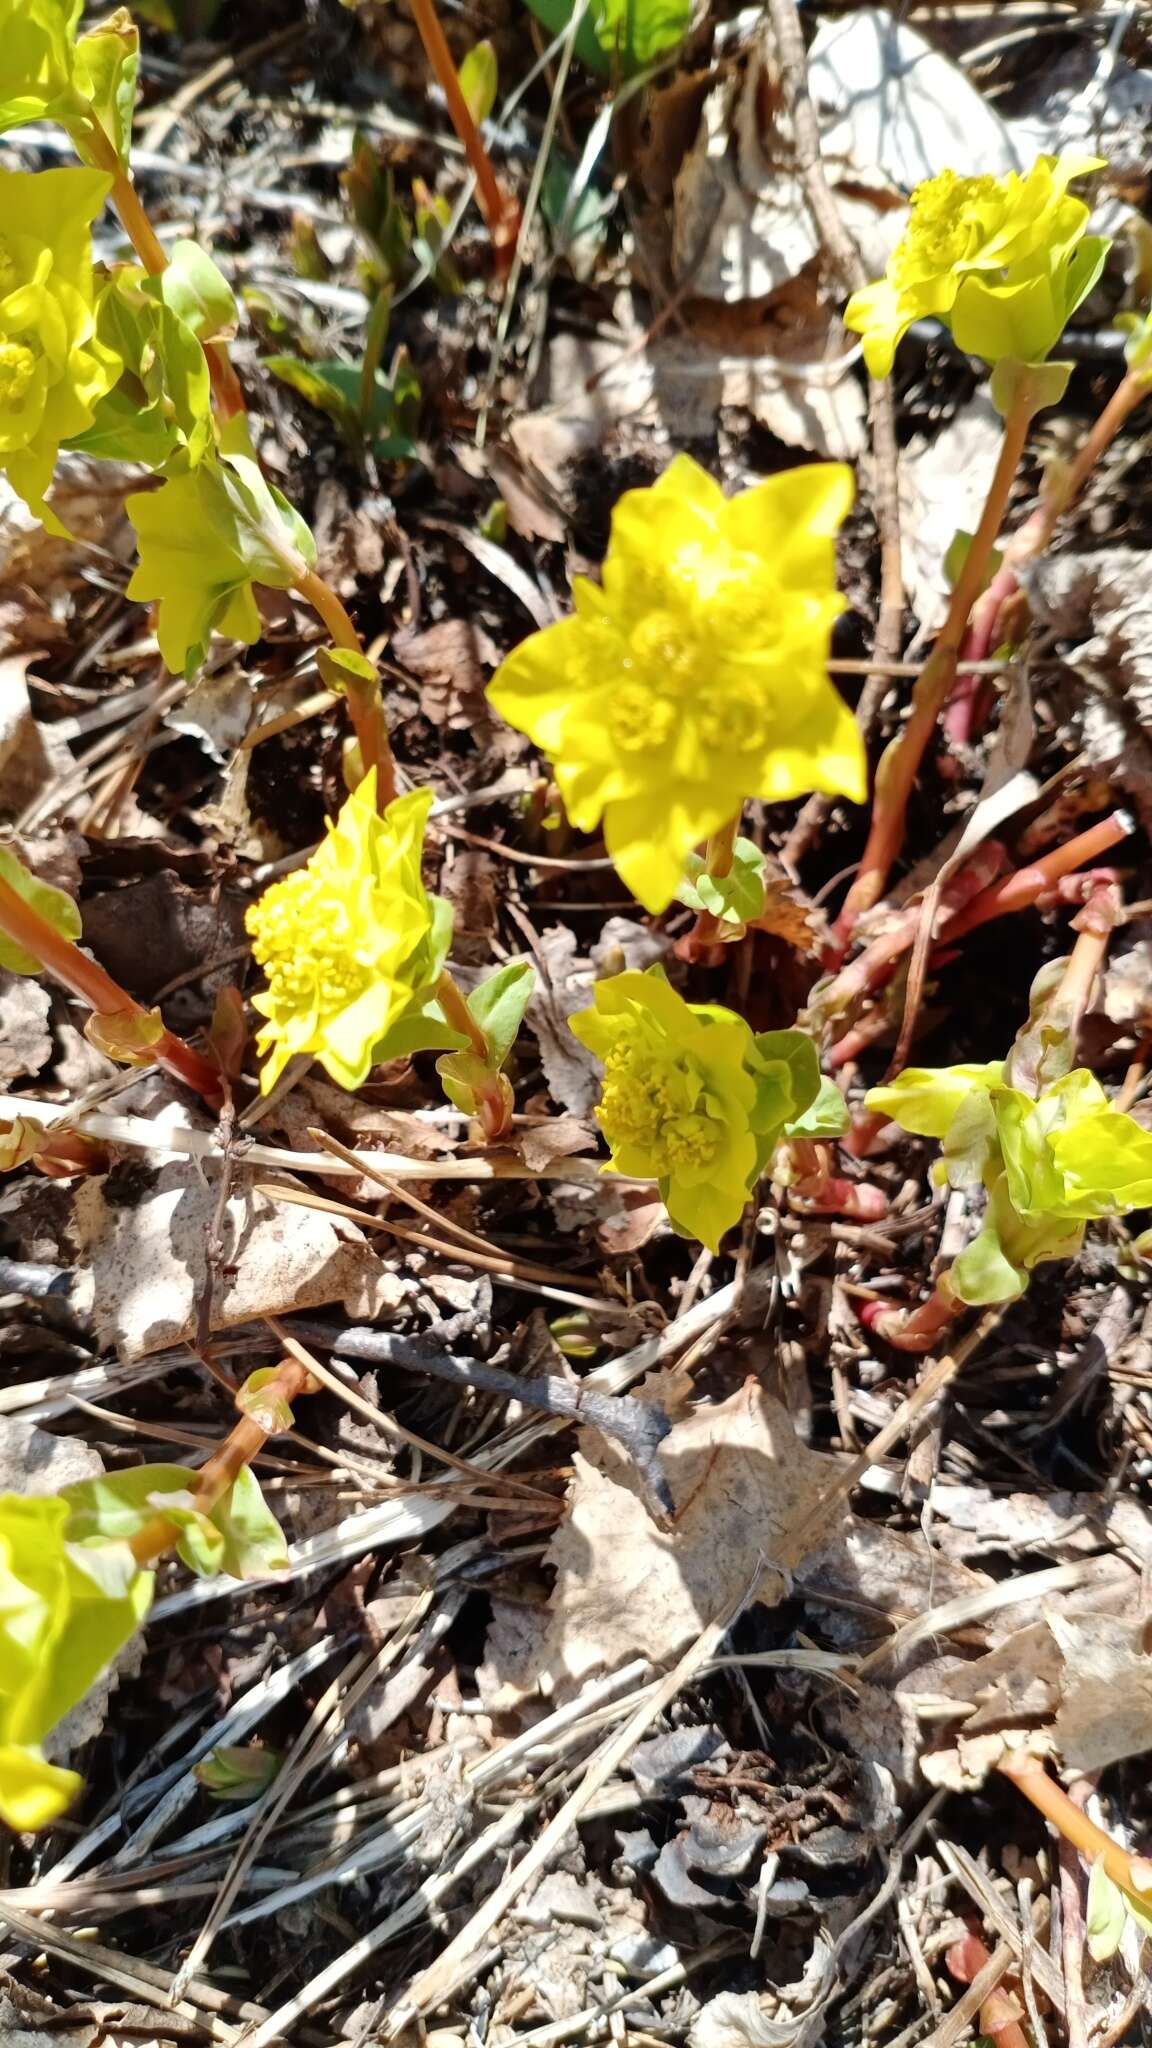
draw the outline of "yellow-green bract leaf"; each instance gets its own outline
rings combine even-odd
[[[34,1831],[48,1824],[66,1810],[81,1788],[82,1780],[76,1772],[50,1764],[38,1747],[0,1743],[0,1819],[17,1832]]]
[[[391,1033],[438,975],[451,934],[451,911],[429,896],[423,884],[421,855],[431,792],[415,791],[391,801],[382,818],[377,807],[374,770],[350,797],[307,865],[276,883],[246,912],[254,953],[268,980],[268,989],[254,997],[254,1006],[267,1021],[256,1039],[258,1052],[270,1055],[262,1071],[261,1084],[267,1092],[290,1059],[304,1053],[319,1059],[339,1085],[351,1091],[361,1087],[375,1059],[394,1056]],[[441,1023],[438,1044],[459,1042]]]
[[[735,842],[730,870],[724,875],[710,874],[705,858],[694,852],[685,859],[685,877],[676,893],[676,900],[699,913],[708,912],[721,922],[725,939],[737,940],[744,935],[748,922],[760,916],[765,905],[764,854],[754,841],[739,836]]]
[[[1109,1107],[1052,1133],[1051,1152],[1063,1183],[1064,1205],[1067,1211],[1084,1216],[1122,1215],[1152,1205],[1152,1135],[1127,1114]]]
[[[130,150],[139,58],[139,34],[128,10],[121,7],[80,40],[75,50],[74,89],[90,110],[91,118],[111,143],[122,164],[126,166]],[[91,122],[82,114],[68,122],[78,153],[87,161],[92,161],[88,139]]]
[[[61,1495],[69,1510],[68,1537],[71,1542],[89,1545],[99,1542],[129,1541],[140,1534],[158,1515],[156,1496],[189,1493],[196,1487],[197,1475],[194,1469],[165,1463],[134,1467],[120,1473],[104,1473],[68,1486]]]
[[[1088,1950],[1095,1962],[1105,1962],[1115,1955],[1122,1941],[1127,1915],[1125,1895],[1108,1874],[1101,1856],[1092,1864],[1087,1894],[1086,1933]]]
[[[0,130],[52,116],[70,103],[76,29],[83,0],[0,0]]]
[[[189,473],[171,478],[159,491],[130,496],[126,506],[137,531],[141,559],[127,589],[131,598],[159,601],[157,633],[163,659],[174,672],[192,673],[201,663],[214,630],[250,645],[260,637],[261,625],[253,585],[290,589],[315,562],[315,545],[308,530],[282,495],[267,484],[252,459],[235,454],[202,462]]]
[[[892,1083],[872,1088],[865,1097],[865,1106],[870,1111],[890,1118],[910,1133],[941,1139],[945,1137],[954,1118],[969,1093],[974,1089],[987,1090],[1000,1082],[1003,1069],[1002,1061],[983,1064],[969,1063],[938,1069],[905,1069]]]
[[[609,1145],[611,1169],[625,1175],[656,1179],[673,1225],[716,1251],[726,1230],[741,1216],[750,1188],[793,1105],[789,1063],[762,1055],[745,1020],[718,1005],[688,1005],[658,969],[609,976],[596,985],[594,1006],[568,1018],[573,1034],[604,1061],[605,1077],[597,1119]]]
[[[367,689],[374,691],[379,689],[380,679],[377,668],[367,655],[353,649],[320,647],[317,651],[317,666],[322,679],[328,689],[342,695]]]
[[[290,1563],[283,1533],[263,1498],[258,1482],[249,1467],[244,1467],[232,1487],[211,1511],[211,1519],[224,1541],[223,1570],[240,1579],[257,1578],[285,1571]]]
[[[465,56],[459,68],[458,77],[461,89],[475,121],[480,123],[486,120],[492,111],[498,87],[498,62],[493,44],[487,38],[473,46]]]
[[[153,282],[138,268],[123,267],[114,271],[97,304],[97,333],[102,342],[122,360],[125,372],[118,384],[96,403],[91,425],[66,445],[96,457],[142,462],[154,469],[189,465],[199,461],[214,443],[210,379],[202,347],[190,328],[161,300]]]
[[[488,690],[495,709],[548,754],[569,818],[583,832],[603,824],[606,847],[625,883],[654,914],[668,907],[682,881],[685,858],[696,845],[730,824],[745,795],[779,802],[816,789],[864,800],[868,778],[859,729],[828,678],[831,627],[844,606],[835,586],[836,534],[852,503],[853,477],[847,465],[821,463],[781,472],[730,498],[690,456],[679,454],[653,485],[628,491],[616,502],[601,584],[574,579],[574,614],[531,635],[502,662]]]
[[[0,845],[0,879],[62,937],[75,942],[81,937],[82,921],[78,906],[66,893],[42,881],[30,872],[8,847]],[[40,973],[43,967],[41,960],[11,939],[0,929],[0,966],[10,972],[28,975]]]
[[[658,58],[681,42],[692,20],[692,0],[592,0],[576,32],[576,53],[585,65],[603,76],[630,75]],[[571,20],[574,0],[526,0],[532,13],[555,35]]]
[[[228,338],[234,333],[238,317],[236,302],[230,286],[208,254],[196,242],[181,238],[172,245],[168,266],[156,282],[165,304],[202,342]]]
[[[0,1813],[14,1825],[36,1825],[64,1807],[76,1786],[71,1774],[52,1775],[34,1754],[44,1737],[85,1692],[142,1621],[151,1599],[152,1574],[140,1570],[125,1543],[109,1542],[89,1550],[71,1538],[69,1502],[63,1496],[0,1496]],[[32,1751],[31,1759],[12,1754],[14,1749]]]

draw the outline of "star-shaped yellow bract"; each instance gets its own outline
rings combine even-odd
[[[1090,208],[1067,190],[1071,181],[1102,166],[1098,157],[1040,156],[1026,175],[964,177],[949,169],[915,187],[907,229],[889,260],[884,277],[853,295],[844,314],[846,325],[862,335],[865,360],[873,377],[890,373],[898,343],[915,320],[933,316],[948,325],[960,347],[992,364],[1008,357],[1031,363],[1046,359],[1068,319],[1097,278],[1108,244],[1085,234]]]
[[[253,998],[254,1007],[267,1019],[257,1038],[258,1051],[268,1055],[261,1073],[261,1089],[268,1092],[290,1059],[301,1054],[313,1055],[340,1086],[353,1091],[364,1082],[379,1044],[428,979],[435,904],[423,885],[421,866],[424,831],[432,796],[427,789],[396,798],[381,817],[376,808],[374,770],[349,798],[308,863],[268,889],[246,914],[254,955],[268,979],[268,989]]]
[[[31,173],[0,170],[0,467],[18,494],[55,532],[63,531],[44,503],[60,444],[90,426],[95,405],[120,376],[121,360],[96,337],[90,226],[102,207],[111,181],[105,174],[78,167]]]
[[[581,577],[574,581],[575,616],[533,634],[499,667],[488,692],[496,709],[549,755],[569,817],[581,831],[603,826],[607,847],[624,881],[650,911],[660,911],[674,898],[687,853],[737,816],[747,796],[781,801],[814,790],[865,798],[866,762],[855,721],[826,675],[830,630],[843,605],[835,587],[835,537],[853,498],[852,473],[844,464],[817,464],[781,473],[729,499],[694,459],[679,454],[654,485],[625,493],[614,510],[602,588]]]

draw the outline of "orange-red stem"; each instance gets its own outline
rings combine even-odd
[[[0,878],[0,927],[17,945],[40,961],[45,971],[85,1002],[98,1017],[122,1018],[125,1012],[143,1019],[148,1013],[98,964],[67,939]],[[161,1036],[149,1049],[156,1062],[202,1096],[211,1107],[218,1108],[223,1098],[219,1071],[199,1053],[165,1028]]]
[[[874,906],[886,889],[891,868],[904,843],[908,802],[924,755],[955,680],[958,657],[971,610],[982,589],[1035,410],[1027,382],[1006,418],[998,461],[977,529],[968,549],[951,598],[945,624],[914,688],[910,718],[882,757],[876,776],[871,827],[861,864],[835,927],[837,936],[846,944],[859,917]]]
[[[938,933],[938,946],[950,946],[968,932],[989,921],[1029,907],[1067,875],[1104,854],[1134,832],[1134,821],[1124,811],[1116,811],[1104,820],[1044,855],[1041,859],[992,883],[957,913]]]
[[[243,1415],[218,1449],[200,1470],[193,1498],[197,1511],[208,1515],[244,1469],[263,1450],[272,1431],[252,1415]],[[287,1357],[276,1367],[274,1378],[261,1389],[262,1412],[274,1414],[279,1403],[290,1404],[301,1395],[316,1388],[306,1367]],[[175,1545],[179,1534],[176,1525],[159,1515],[129,1542],[138,1565],[149,1565]]]
[[[1152,1907],[1152,1859],[1132,1854],[1096,1825],[1049,1773],[1040,1761],[1026,1752],[1007,1756],[998,1767],[1018,1789],[1090,1863],[1102,1861],[1107,1875],[1123,1890],[1131,1894],[1146,1912]]]
[[[476,180],[478,200],[487,226],[498,268],[503,271],[509,267],[518,229],[518,210],[515,203],[501,189],[481,135],[464,94],[433,0],[411,0],[412,13],[427,57],[444,95],[452,125],[464,148]]]

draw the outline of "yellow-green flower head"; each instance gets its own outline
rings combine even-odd
[[[1096,279],[1107,245],[1085,235],[1090,208],[1068,192],[1070,181],[1102,166],[1097,157],[1041,156],[1026,175],[963,177],[949,170],[923,182],[913,191],[909,222],[881,280],[854,294],[845,312],[845,324],[862,335],[866,363],[873,377],[890,373],[898,343],[915,320],[933,316],[949,326],[959,346],[993,364],[1008,356],[1024,362],[1042,362],[1056,343],[1069,317]]]
[[[533,634],[500,666],[488,692],[496,709],[549,755],[569,817],[583,831],[603,823],[606,845],[623,879],[649,911],[661,911],[674,898],[688,852],[733,818],[748,795],[780,801],[814,789],[864,800],[867,768],[855,721],[826,675],[830,628],[843,606],[835,588],[835,535],[853,499],[852,474],[843,464],[818,464],[786,471],[730,498],[688,455],[678,455],[654,485],[626,493],[615,507],[602,587],[575,579],[575,616]]]
[[[659,1181],[661,1196],[675,1227],[717,1251],[723,1234],[741,1215],[763,1157],[755,1040],[745,1021],[720,1006],[687,1004],[656,968],[647,972],[627,971],[596,984],[594,1006],[568,1019],[574,1035],[602,1059],[605,1072],[597,1119],[610,1149],[609,1171]]]
[[[375,1049],[425,980],[435,904],[425,889],[420,871],[424,829],[432,798],[426,789],[395,799],[381,817],[375,807],[375,770],[354,791],[308,864],[272,886],[246,913],[255,957],[267,976],[268,988],[252,1000],[267,1021],[257,1036],[257,1049],[268,1055],[260,1081],[267,1093],[293,1056],[312,1054],[340,1086],[352,1091],[362,1085],[373,1062]]]
[[[32,174],[0,170],[0,466],[28,506],[59,531],[43,502],[61,442],[90,426],[96,402],[114,385],[122,369],[118,356],[96,339],[90,228],[104,201],[110,181],[103,173],[69,167]]]
[[[83,0],[0,0],[0,130],[43,118],[67,98],[72,81],[75,35]]]

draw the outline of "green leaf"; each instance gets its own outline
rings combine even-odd
[[[492,112],[498,89],[498,65],[495,50],[491,41],[485,39],[476,44],[467,53],[458,69],[458,79],[463,94],[475,121],[479,124],[485,121]]]
[[[677,900],[698,912],[710,913],[725,925],[724,938],[734,940],[742,937],[748,923],[761,915],[765,904],[764,855],[753,841],[740,837],[735,843],[731,870],[721,877],[711,874],[703,857],[693,853],[687,857],[685,878],[676,892]]]
[[[69,1486],[61,1495],[69,1510],[67,1533],[70,1542],[81,1545],[132,1540],[157,1518],[156,1496],[191,1493],[197,1483],[196,1470],[172,1464],[151,1464],[116,1473],[105,1473]]]
[[[1122,1940],[1127,1917],[1126,1895],[1107,1873],[1103,1859],[1099,1857],[1092,1863],[1087,1892],[1086,1928],[1087,1947],[1093,1960],[1100,1963],[1110,1960],[1116,1953]]]
[[[592,0],[576,33],[575,50],[582,63],[601,76],[630,76],[674,49],[683,40],[692,20],[692,0]],[[554,37],[567,25],[573,13],[573,0],[528,0],[529,9]]]
[[[164,303],[201,343],[230,338],[235,331],[238,319],[236,300],[230,286],[211,258],[195,241],[180,238],[171,247],[168,266],[155,282]]]
[[[381,460],[407,459],[416,453],[412,438],[422,397],[420,383],[403,352],[389,376],[377,368],[373,381],[373,403],[366,429],[360,412],[362,365],[331,360],[308,363],[287,354],[265,358],[264,367],[331,418],[351,447],[360,447],[367,433],[374,454]]]
[[[282,589],[292,587],[316,559],[315,545],[306,526],[282,494],[267,484],[254,461],[238,453],[203,461],[190,472],[170,478],[158,492],[134,494],[125,502],[139,539],[140,562],[127,588],[130,598],[159,601],[157,632],[162,656],[171,670],[191,675],[201,663],[213,631],[252,645],[263,630],[253,591],[256,584]]]
[[[813,1139],[827,1139],[841,1136],[849,1126],[850,1119],[848,1109],[839,1087],[831,1078],[822,1076],[816,1095],[806,1110],[786,1125],[784,1135],[788,1137],[803,1137]]]
[[[1058,404],[1064,396],[1073,368],[1071,361],[1021,362],[1011,357],[1003,357],[992,366],[989,386],[990,396],[997,411],[1005,418],[1019,402],[1027,406],[1030,417],[1040,410]]]
[[[64,445],[90,456],[142,462],[155,469],[198,462],[214,444],[209,373],[199,341],[189,327],[161,301],[151,279],[136,268],[117,270],[99,297],[96,328],[101,341],[119,356],[126,367],[117,385],[96,404],[92,426]]]
[[[947,1274],[949,1284],[960,1299],[969,1306],[981,1306],[1012,1301],[1024,1293],[1027,1286],[1027,1272],[1013,1264],[1005,1253],[992,1223],[987,1219],[977,1236],[954,1261]]]
[[[82,930],[82,920],[78,907],[70,896],[34,876],[7,846],[0,845],[0,879],[61,937],[71,941],[79,940]],[[43,972],[42,960],[0,931],[0,967],[11,973],[34,975]]]
[[[223,1538],[223,1570],[238,1579],[261,1578],[288,1570],[289,1556],[283,1532],[264,1500],[258,1482],[249,1467],[243,1467],[232,1487],[211,1511],[210,1519]]]
[[[437,1000],[437,988],[452,940],[454,917],[451,905],[444,899],[432,895],[432,926],[413,971],[415,986],[413,999],[372,1051],[372,1065],[412,1055],[423,1050],[464,1049],[468,1043],[466,1036],[448,1024]]]
[[[514,1045],[535,985],[535,970],[529,962],[511,962],[499,969],[474,989],[467,999],[468,1009],[484,1032],[489,1046],[493,1066],[498,1069],[503,1067]]]
[[[378,669],[368,656],[355,649],[320,647],[316,653],[317,666],[322,679],[328,689],[342,695],[353,693],[369,688],[373,691],[379,690],[380,678]]]
[[[283,1762],[283,1754],[277,1750],[248,1745],[218,1745],[193,1770],[193,1775],[210,1796],[221,1801],[247,1801],[258,1797],[275,1781]]]

